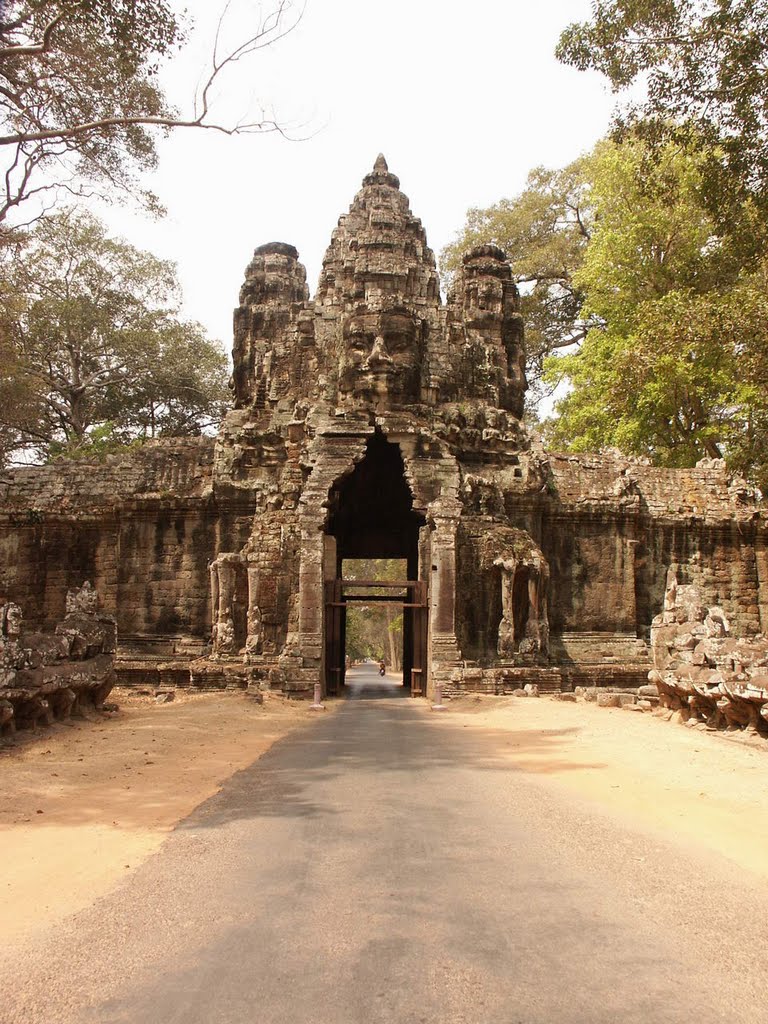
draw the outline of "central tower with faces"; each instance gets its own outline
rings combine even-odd
[[[459,603],[456,591],[462,546],[483,574],[507,573],[506,583],[488,583],[494,624],[493,655],[516,653],[529,615],[517,614],[518,635],[510,640],[510,600],[502,607],[501,593],[510,594],[516,566],[544,563],[534,543],[520,545],[520,558],[509,553],[510,529],[476,551],[471,535],[473,518],[463,514],[478,505],[489,529],[508,525],[500,487],[480,485],[479,466],[493,464],[510,472],[516,487],[528,487],[528,439],[521,421],[526,383],[519,299],[504,252],[489,244],[467,252],[444,304],[434,256],[424,230],[383,157],[379,156],[346,214],[341,216],[325,255],[316,295],[310,300],[297,250],[285,243],[268,243],[255,250],[235,313],[234,374],[235,407],[224,424],[217,447],[217,487],[221,493],[252,493],[257,507],[250,539],[241,552],[220,552],[212,567],[215,657],[244,659],[302,682],[327,675],[325,587],[343,574],[343,557],[403,557],[431,607],[429,647],[446,673],[461,662]],[[546,629],[538,627],[530,648],[538,657]],[[546,618],[537,590],[535,622]],[[517,599],[528,592],[518,580]]]
[[[378,412],[474,400],[521,418],[525,388],[522,322],[519,312],[519,298],[505,254],[493,245],[480,246],[467,254],[444,306],[435,261],[420,220],[416,218],[383,156],[379,156],[347,212],[340,218],[325,255],[315,299],[309,301],[305,271],[293,246],[271,242],[256,250],[241,293],[241,303],[235,313],[234,384],[236,405],[267,410],[280,400],[292,398],[337,407]]]

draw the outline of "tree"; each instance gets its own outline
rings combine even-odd
[[[3,406],[1,415],[5,450],[20,449],[37,458],[94,453],[139,437],[198,433],[221,415],[226,399],[226,360],[219,346],[208,340],[200,326],[177,318],[177,284],[173,265],[107,236],[104,226],[93,217],[70,211],[43,219],[25,245],[6,250],[0,292],[0,336],[7,351],[0,388],[17,398]]]
[[[463,251],[483,242],[494,242],[508,254],[515,279],[521,290],[521,307],[526,326],[527,376],[529,383],[529,407],[541,400],[548,389],[542,379],[543,360],[553,351],[578,344],[586,334],[587,325],[582,316],[583,293],[574,285],[574,275],[581,265],[592,227],[593,215],[590,199],[592,168],[600,150],[579,158],[560,171],[537,167],[529,175],[526,188],[514,199],[504,199],[486,209],[469,209],[465,224],[454,241],[441,252],[441,267],[450,274],[458,269]]]
[[[81,197],[99,188],[128,191],[157,209],[156,197],[139,187],[137,173],[154,168],[156,133],[182,127],[206,128],[229,133],[280,131],[280,126],[272,120],[256,119],[228,125],[217,122],[211,112],[212,97],[223,76],[238,63],[277,41],[296,24],[290,20],[291,0],[277,0],[276,6],[256,24],[251,35],[228,50],[222,48],[222,22],[214,45],[210,69],[196,95],[192,112],[183,113],[170,108],[158,84],[157,71],[185,41],[185,27],[166,0],[8,0],[0,6],[0,151],[3,162],[4,193],[0,199],[0,224],[29,199],[45,200],[46,195],[64,190]]]
[[[346,654],[352,662],[361,661],[374,655],[368,633],[368,608],[358,604],[352,604],[347,608],[346,615],[345,636]]]
[[[596,220],[593,234],[573,283],[585,293],[583,313],[594,321],[579,352],[547,360],[547,378],[553,383],[567,379],[571,390],[556,408],[557,417],[547,425],[551,443],[582,451],[609,446],[649,457],[659,465],[690,466],[699,458],[727,456],[732,464],[759,480],[766,476],[760,436],[768,408],[764,387],[768,365],[768,301],[765,296],[766,263],[745,268],[737,240],[718,233],[713,219],[701,201],[701,180],[706,158],[698,148],[687,152],[669,144],[650,161],[647,148],[638,141],[607,149],[594,173],[592,195]],[[752,205],[742,206],[739,236],[753,223],[757,232],[759,216]]]
[[[402,608],[388,603],[361,603],[349,604],[346,615],[346,653],[354,660],[371,657],[378,661],[384,659],[393,671],[398,671],[402,668],[403,618]],[[405,564],[403,560],[393,559],[370,558],[345,560],[344,575],[346,579],[396,581],[405,577]],[[390,596],[391,590],[372,588],[369,593],[380,596]]]
[[[757,198],[763,206],[768,203],[768,2],[764,0],[595,0],[591,21],[569,25],[561,35],[556,54],[562,61],[582,69],[592,68],[607,75],[615,91],[644,88],[644,100],[627,103],[618,113],[616,125],[620,134],[632,128],[657,147],[672,139],[689,145],[694,140],[709,156],[702,170],[703,193],[722,224],[746,197]]]

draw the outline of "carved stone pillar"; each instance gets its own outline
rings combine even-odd
[[[453,517],[439,517],[434,517],[435,527],[432,539],[431,612],[432,655],[435,663],[442,665],[456,664],[461,658],[456,632],[456,538],[457,520]]]
[[[301,556],[299,574],[299,630],[298,645],[304,667],[319,666],[322,652],[323,600],[323,568],[324,538],[319,524],[313,519],[310,524],[302,524],[301,537]]]
[[[326,666],[327,636],[326,610],[324,595],[325,583],[336,579],[338,574],[337,565],[337,541],[335,537],[328,535],[323,535],[323,560],[322,573],[323,585],[321,593],[322,605],[322,620],[323,626],[322,637],[326,641],[321,646],[321,655],[320,678],[321,684],[325,689],[325,682],[328,678],[328,668],[333,666]]]
[[[417,578],[426,584],[426,600],[429,606],[432,600],[431,589],[432,564],[432,529],[428,525],[420,528],[418,541]],[[432,697],[434,693],[432,677],[432,632],[429,626],[429,611],[427,611],[427,629],[424,668],[424,673],[422,680],[425,695]]]
[[[419,532],[418,551],[418,578],[429,584],[431,575],[432,558],[431,551],[432,531],[428,525],[420,528]]]
[[[639,542],[632,538],[626,538],[624,542],[624,566],[622,604],[626,614],[626,623],[625,628],[629,631],[636,632],[637,613],[636,600],[637,559],[639,546]]]
[[[528,598],[529,606],[525,640],[530,647],[531,653],[546,653],[548,648],[548,628],[547,595],[548,570],[545,564],[535,562],[528,567]]]
[[[217,633],[219,610],[219,584],[218,565],[215,560],[209,564],[210,594],[211,592],[211,640],[213,651],[216,652],[217,640]]]
[[[763,633],[768,632],[768,547],[764,535],[758,532],[755,538],[755,562],[758,592],[757,597],[760,624],[760,628]]]
[[[330,535],[323,535],[323,580],[327,581],[336,579],[338,574],[337,565],[337,541],[335,537]]]
[[[247,619],[246,654],[247,658],[260,655],[262,651],[263,629],[261,608],[259,602],[259,570],[255,565],[249,564],[247,570],[248,596]]]
[[[210,566],[210,573],[213,616],[212,638],[213,642],[213,656],[232,655],[237,653],[237,646],[234,619],[234,604],[236,600],[237,569],[241,561],[241,556],[233,553],[220,554]]]
[[[501,586],[502,618],[499,624],[498,634],[497,651],[501,658],[512,658],[515,652],[514,599],[514,579],[517,566],[515,560],[497,560],[496,564],[501,568]]]

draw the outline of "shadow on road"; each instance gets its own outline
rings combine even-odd
[[[407,689],[378,680],[378,674],[352,681],[349,696],[330,714],[319,718],[310,728],[282,738],[255,763],[228,778],[220,792],[199,806],[178,828],[185,829],[215,828],[224,823],[261,817],[310,818],[332,817],[338,814],[335,786],[371,772],[389,791],[411,786],[431,772],[461,767],[506,774],[513,786],[515,776],[524,769],[509,757],[513,751],[516,759],[535,756],[537,773],[605,767],[558,756],[561,742],[573,729],[539,731],[496,729],[471,729],[429,711],[425,701],[409,699]]]
[[[345,681],[346,697],[351,700],[376,700],[398,698],[410,698],[410,691],[403,685],[401,676],[388,672],[383,678],[379,672],[378,667],[374,664],[364,664],[347,670]]]

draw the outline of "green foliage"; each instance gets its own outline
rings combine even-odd
[[[529,175],[526,187],[517,197],[503,200],[486,209],[469,209],[465,224],[454,241],[441,252],[441,268],[451,276],[460,266],[462,254],[475,245],[492,241],[508,253],[515,281],[521,289],[521,310],[526,324],[527,376],[530,388],[529,405],[535,405],[546,390],[542,385],[542,362],[550,352],[578,343],[586,332],[581,311],[584,294],[574,285],[574,275],[581,265],[592,227],[593,216],[590,198],[592,168],[600,150],[579,158],[560,171],[537,167]]]
[[[574,282],[586,295],[582,314],[594,323],[579,351],[547,360],[546,375],[553,384],[567,380],[571,390],[556,407],[557,417],[546,425],[550,443],[581,451],[613,446],[630,453],[649,456],[657,465],[690,466],[701,456],[726,457],[737,468],[763,483],[767,473],[760,432],[766,418],[765,380],[768,367],[768,300],[766,296],[766,264],[745,265],[738,240],[721,233],[699,197],[706,159],[698,149],[687,152],[671,145],[650,160],[647,148],[637,141],[606,149],[594,173],[592,196],[597,223]],[[742,226],[758,220],[750,203],[739,212]]]
[[[628,103],[618,114],[616,127],[620,134],[632,129],[656,148],[670,141],[700,144],[707,158],[703,171],[704,194],[721,226],[748,196],[768,205],[768,3],[764,0],[598,0],[592,6],[592,18],[588,22],[570,25],[563,33],[556,52],[562,61],[582,69],[596,69],[608,77],[615,91],[644,86],[644,101]]]
[[[509,251],[516,277],[524,292],[532,378],[535,382],[537,361],[544,366],[543,382],[552,389],[563,383],[570,389],[543,426],[551,444],[584,451],[613,446],[669,466],[690,465],[702,456],[722,456],[766,489],[768,474],[767,410],[768,346],[766,283],[768,260],[768,0],[595,0],[590,21],[567,27],[557,49],[561,61],[603,72],[617,91],[645,89],[640,101],[626,105],[617,115],[614,138],[562,172],[534,172],[523,194],[483,211],[471,211],[461,237],[445,254],[446,266],[455,270],[462,247],[490,239]]]
[[[0,393],[8,392],[12,399],[3,406],[1,424],[5,450],[25,450],[35,458],[48,459],[65,455],[101,455],[137,438],[164,435],[197,434],[220,417],[226,401],[226,360],[219,346],[207,339],[200,325],[182,321],[177,317],[178,289],[173,266],[110,236],[96,219],[70,211],[44,219],[23,244],[7,247],[0,268],[0,337],[7,353],[0,382]]]
[[[88,461],[102,461],[109,455],[125,452],[127,448],[134,448],[143,443],[143,439],[138,438],[131,442],[126,442],[122,433],[117,425],[110,421],[88,429],[76,447],[67,442],[54,439],[48,447],[48,460],[53,461],[61,459]]]
[[[352,660],[361,660],[367,657],[379,661],[383,659],[396,671],[400,669],[402,658],[403,613],[395,604],[359,602],[350,604],[346,613],[346,653]],[[406,577],[406,563],[399,559],[371,558],[344,560],[343,571],[345,579],[396,581]],[[384,595],[392,593],[385,589],[370,588],[365,593]]]

